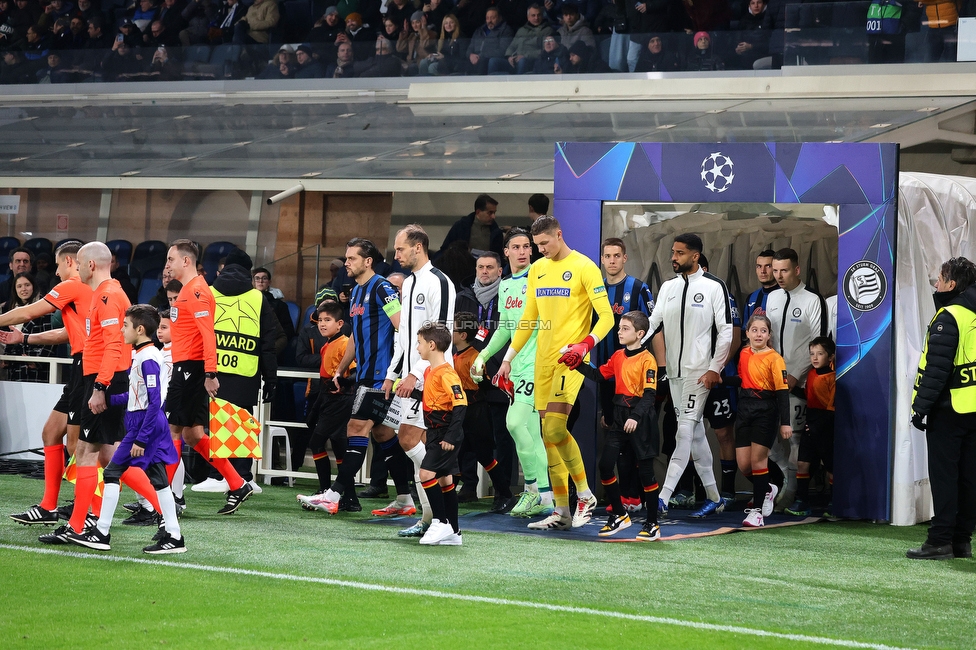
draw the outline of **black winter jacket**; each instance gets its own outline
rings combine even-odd
[[[954,368],[953,363],[959,339],[959,329],[955,319],[949,311],[943,311],[930,323],[927,336],[928,350],[926,360],[926,368],[916,380],[916,393],[912,407],[914,412],[924,416],[928,415],[936,408],[950,408],[949,387]],[[937,308],[952,305],[960,305],[976,313],[976,284],[953,297],[949,292],[935,294]]]

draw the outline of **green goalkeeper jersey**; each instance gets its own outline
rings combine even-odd
[[[501,281],[499,289],[499,325],[480,355],[484,359],[488,359],[507,346],[519,324],[525,305],[528,275],[531,265],[524,269],[517,275],[513,275]],[[533,330],[528,341],[512,362],[512,378],[534,375],[536,348],[537,330]]]

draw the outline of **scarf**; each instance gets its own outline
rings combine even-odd
[[[477,299],[482,306],[486,307],[491,301],[497,297],[501,279],[500,277],[493,282],[487,285],[482,285],[477,279],[472,287]]]

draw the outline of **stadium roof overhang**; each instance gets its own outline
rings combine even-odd
[[[520,77],[356,80],[302,81],[255,81],[6,87],[0,105],[0,187],[122,187],[278,190],[300,181],[309,189],[325,191],[550,191],[555,141],[665,141],[669,142],[748,141],[896,141],[908,146],[937,142],[976,148],[974,65],[801,67],[763,73],[580,76],[559,78]]]

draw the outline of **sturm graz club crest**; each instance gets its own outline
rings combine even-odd
[[[734,178],[734,164],[731,158],[720,152],[713,152],[703,160],[701,166],[701,178],[704,182],[707,189],[712,192],[719,193],[726,191],[732,185]]]
[[[879,265],[869,260],[860,260],[852,265],[845,274],[843,282],[843,287],[846,299],[853,309],[863,312],[874,310],[883,302],[887,292],[887,281],[883,271]]]

